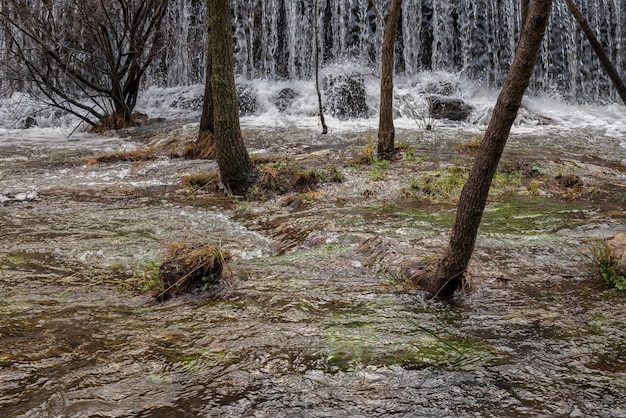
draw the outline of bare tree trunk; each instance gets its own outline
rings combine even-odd
[[[234,55],[232,27],[232,18],[230,0],[209,0],[209,15],[211,30],[212,77],[211,81],[214,106],[214,138],[218,163],[222,181],[226,188],[236,195],[243,195],[256,181],[257,171],[250,159],[241,134],[238,110],[238,100],[235,87],[234,68]]]
[[[521,0],[521,12],[522,28],[525,23],[527,19],[528,15],[529,9],[530,0]]]
[[[434,270],[413,278],[419,284],[432,294],[441,297],[450,297],[463,283],[465,278],[464,274],[473,252],[479,227],[488,196],[490,186],[513,123],[517,115],[526,88],[531,77],[549,18],[553,0],[532,0],[526,24],[523,29],[517,51],[510,70],[495,105],[493,114],[466,183],[462,190],[457,210],[455,222],[447,249]]]
[[[626,104],[626,87],[619,73],[613,65],[597,39],[587,20],[573,0],[566,0],[567,6],[578,22],[605,70],[611,79],[623,102]]]
[[[322,125],[322,134],[328,134],[328,129],[326,123],[325,123],[323,107],[321,94],[319,86],[319,39],[318,16],[319,12],[318,7],[318,0],[315,0],[314,5],[314,27],[315,41],[314,45],[315,49],[315,76],[316,90],[318,98],[318,105],[319,109],[320,121]]]
[[[401,9],[402,0],[392,0],[390,6],[388,18],[384,34],[382,49],[381,83],[380,96],[379,124],[377,153],[380,160],[392,160],[395,156],[395,129],[393,119],[393,81],[395,56],[394,52],[395,46],[395,40]]]
[[[192,159],[215,159],[215,145],[213,140],[214,128],[214,108],[212,82],[212,39],[211,34],[212,30],[210,22],[210,18],[207,24],[207,53],[205,67],[205,86],[203,100],[203,105],[199,129],[198,136],[194,144],[187,148],[184,157]]]
[[[212,49],[211,51],[212,38],[211,34],[212,30],[209,19],[207,26],[207,53],[205,67],[206,74],[205,77],[205,85],[203,101],[203,106],[199,130],[199,136],[201,137],[206,133],[212,134],[214,131],[214,115],[211,79],[212,75]]]

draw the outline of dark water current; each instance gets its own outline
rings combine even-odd
[[[89,156],[141,146],[133,140],[84,136],[67,139],[44,130],[27,137],[0,136],[0,417],[621,417],[626,416],[626,337],[624,326],[624,295],[585,277],[583,248],[591,237],[609,236],[626,228],[624,207],[617,201],[562,201],[539,196],[501,198],[489,205],[472,265],[474,289],[450,302],[428,302],[419,291],[404,289],[380,268],[404,257],[436,254],[445,243],[454,212],[450,206],[432,207],[401,199],[392,189],[405,179],[374,180],[347,167],[343,184],[323,186],[320,196],[294,209],[275,202],[249,203],[184,192],[179,187],[181,175],[215,170],[215,163],[163,158],[149,161],[87,165]],[[236,257],[216,300],[197,294],[160,303],[128,288],[151,260],[156,260],[170,241],[213,241],[233,251]],[[512,137],[506,158],[531,161],[547,170],[572,169],[590,185],[623,194],[625,149],[612,139],[582,132],[577,138],[534,135]],[[309,161],[340,162],[359,141],[350,135],[322,138],[311,132],[247,132],[252,151]],[[450,161],[459,158],[453,148],[463,132],[442,129],[436,146],[413,133],[401,133],[419,152]]]

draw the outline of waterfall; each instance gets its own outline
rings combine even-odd
[[[410,78],[424,71],[445,71],[457,73],[491,87],[498,87],[505,78],[514,54],[521,27],[519,0],[404,0],[398,38],[397,72]],[[314,45],[313,0],[233,0],[236,70],[239,77],[250,79],[263,78],[275,80],[311,78],[314,70],[313,51]],[[566,98],[597,99],[618,98],[611,91],[611,85],[587,41],[563,2],[557,0],[531,86],[531,90],[556,92]],[[383,27],[369,0],[318,0],[322,66],[346,62],[378,72]],[[204,2],[197,0],[171,0],[165,28],[165,42],[171,46],[149,73],[147,83],[168,86],[201,83],[204,77],[202,66],[205,57],[206,13]],[[626,0],[578,0],[579,4],[616,67],[626,76]],[[385,14],[390,0],[375,0],[379,10]]]
[[[460,75],[488,87],[499,87],[506,75],[514,55],[521,28],[519,0],[404,0],[397,39],[396,72],[409,80],[427,71],[444,71]],[[314,0],[233,0],[235,71],[240,79],[295,80],[310,80],[314,73]],[[579,101],[619,99],[589,44],[563,1],[555,1],[553,13],[530,87],[530,91],[548,93]],[[385,15],[391,0],[318,0],[320,50],[321,66],[326,69],[335,64],[346,64],[374,74],[379,72],[383,26],[371,2]],[[206,0],[170,0],[163,28],[161,52],[146,73],[144,88],[153,85],[167,87],[204,83],[207,19]],[[626,78],[626,0],[576,0],[618,71]],[[23,88],[4,73],[0,70],[0,94]],[[7,62],[5,50],[9,45],[0,30],[0,61]],[[57,20],[71,26],[68,16],[58,16]]]

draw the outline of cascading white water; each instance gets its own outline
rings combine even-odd
[[[514,53],[520,30],[520,0],[404,0],[398,39],[397,71],[411,77],[422,71],[441,70],[456,72],[489,86],[498,86],[505,77]],[[243,78],[294,79],[312,78],[314,38],[313,0],[233,0],[235,35],[236,73]],[[556,1],[548,32],[531,86],[536,91],[552,91],[569,98],[590,99],[616,98],[611,92],[610,83],[587,41],[563,1]],[[349,61],[378,70],[383,31],[382,24],[369,0],[318,0],[322,65]],[[205,56],[206,12],[204,2],[197,0],[171,0],[165,28],[166,55],[149,72],[147,83],[166,86],[185,85],[203,82],[202,64]],[[579,4],[618,70],[626,77],[626,0],[578,0]],[[376,0],[377,8],[384,13],[388,8],[389,0]]]

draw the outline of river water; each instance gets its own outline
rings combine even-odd
[[[581,176],[589,193],[582,199],[559,199],[546,193],[512,193],[495,197],[488,207],[471,267],[473,287],[450,302],[428,301],[420,291],[406,288],[384,269],[408,258],[440,254],[454,215],[454,203],[431,204],[406,195],[412,176],[468,161],[455,147],[476,135],[475,128],[439,125],[433,133],[401,128],[398,140],[411,146],[416,155],[381,169],[345,166],[346,160],[364,146],[368,133],[335,128],[325,137],[313,129],[259,127],[258,119],[244,119],[244,136],[253,155],[278,157],[315,166],[337,165],[344,175],[343,183],[322,185],[317,192],[303,195],[301,206],[286,205],[280,196],[265,202],[244,202],[204,193],[191,194],[180,187],[181,176],[217,170],[214,162],[183,160],[162,155],[150,161],[88,164],[95,155],[144,147],[146,142],[165,137],[192,137],[198,124],[178,122],[149,125],[141,136],[99,137],[79,132],[67,138],[60,129],[4,130],[0,135],[0,405],[2,417],[373,417],[400,416],[413,417],[626,416],[626,333],[623,326],[624,295],[589,278],[585,270],[585,247],[592,237],[606,237],[626,228],[624,207],[626,150],[619,139],[595,127],[574,130],[518,128],[510,140],[504,159],[531,163],[552,177],[561,171]],[[221,287],[214,294],[185,295],[161,304],[133,287],[135,280],[174,241],[218,243],[235,254]]]

